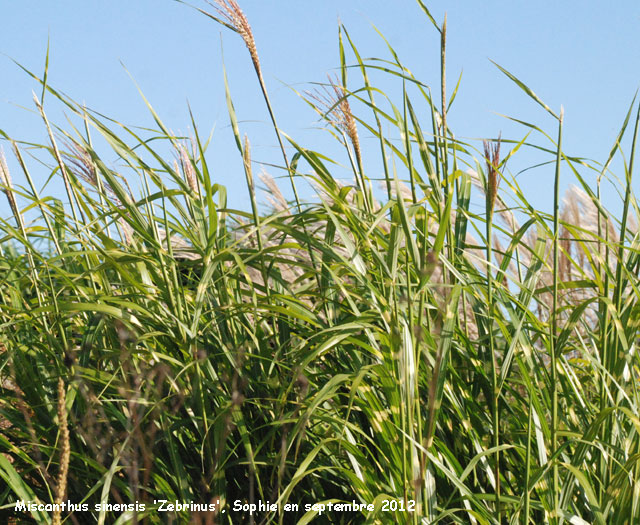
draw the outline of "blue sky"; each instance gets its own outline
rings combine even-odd
[[[225,101],[221,62],[222,48],[242,133],[247,133],[253,145],[253,159],[258,162],[278,162],[276,144],[245,47],[239,37],[186,6],[171,0],[121,0],[45,2],[38,0],[22,0],[4,5],[0,46],[0,128],[15,139],[45,143],[45,132],[33,105],[31,92],[38,87],[9,57],[38,73],[42,72],[48,36],[50,40],[49,84],[91,108],[129,125],[153,126],[153,121],[123,63],[164,121],[176,133],[190,134],[187,100],[204,135],[215,129],[208,155],[216,180],[228,186],[231,206],[245,207],[244,175],[229,127]],[[555,136],[555,121],[496,69],[490,58],[519,77],[556,111],[563,103],[566,117],[564,146],[567,153],[604,161],[640,81],[640,40],[636,37],[640,26],[640,1],[620,0],[607,5],[594,1],[519,1],[454,2],[426,1],[436,19],[441,21],[446,8],[448,19],[448,81],[450,91],[462,70],[462,86],[448,121],[459,138],[492,137],[521,138],[526,131],[497,114],[506,114],[535,124]],[[439,37],[414,0],[322,0],[239,0],[254,30],[266,79],[281,128],[311,149],[331,148],[327,134],[318,130],[318,117],[293,91],[309,89],[309,82],[321,82],[338,63],[338,20],[345,24],[363,56],[389,57],[385,45],[370,24],[379,28],[414,74],[437,91],[439,83]],[[542,168],[524,173],[520,180],[536,203],[545,208],[551,199],[552,169]],[[526,152],[509,167],[514,170],[548,159]],[[50,97],[45,106],[51,120],[64,126],[64,114]],[[33,174],[42,186],[49,172],[32,161]],[[45,192],[62,194],[60,185],[53,180]],[[10,158],[15,183],[22,184],[17,168]],[[352,89],[359,86],[356,74],[350,75]],[[392,91],[400,87],[392,82],[383,86]],[[193,0],[194,4],[207,9],[206,3]],[[566,169],[565,184],[572,178]]]

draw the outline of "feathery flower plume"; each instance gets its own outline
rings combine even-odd
[[[97,188],[98,184],[95,167],[91,161],[91,156],[83,147],[74,141],[65,141],[65,146],[67,147],[68,151],[63,152],[62,154],[76,176],[93,186]]]
[[[226,21],[228,26],[240,34],[248,49],[255,69],[261,80],[262,76],[257,48],[251,27],[244,13],[238,4],[236,0],[215,0],[211,1],[207,0],[207,3],[216,9],[217,13]]]
[[[118,220],[118,224],[121,228],[122,239],[127,246],[131,246],[134,242],[133,233],[133,229],[126,221],[122,216]]]
[[[181,168],[188,185],[191,190],[199,197],[200,195],[200,189],[196,173],[186,148],[184,145],[179,143],[176,147],[178,152],[178,156]]]
[[[288,204],[277,183],[272,176],[264,170],[257,175],[266,188],[266,193],[267,199],[273,208],[278,212],[288,210],[289,208]]]
[[[487,167],[488,187],[487,197],[489,206],[488,209],[490,215],[493,215],[494,208],[497,195],[498,188],[500,181],[500,174],[498,170],[500,163],[500,155],[501,137],[499,136],[496,142],[492,145],[488,140],[483,140],[485,159]]]
[[[121,204],[112,188],[104,181],[99,181],[95,166],[88,151],[81,145],[74,141],[65,141],[66,151],[61,154],[65,160],[65,164],[74,175],[99,191],[102,189],[105,196],[112,202],[121,205]]]
[[[100,192],[116,207],[122,210],[124,206],[112,188],[107,182],[100,180],[96,171],[95,166],[88,151],[81,145],[72,140],[71,142],[66,142],[67,151],[62,154],[65,160],[65,166],[77,177],[93,187]],[[120,216],[117,221],[119,226],[122,239],[127,245],[131,245],[134,241],[133,236],[133,229],[127,222],[124,217]],[[133,193],[126,180],[124,179],[130,202],[133,202]]]
[[[325,108],[323,116],[328,119],[331,124],[348,137],[353,146],[357,161],[361,166],[361,151],[356,122],[349,103],[347,90],[337,79],[328,75],[330,90],[325,85],[324,92],[317,90],[313,93],[306,92],[308,96],[316,101],[321,106]]]

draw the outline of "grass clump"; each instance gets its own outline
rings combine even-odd
[[[438,26],[421,0],[419,4],[442,36],[441,104],[433,100],[429,86],[413,77],[393,50],[384,72],[403,86],[399,101],[385,94],[370,81],[380,61],[364,60],[344,27],[340,31],[340,71],[322,90],[306,97],[344,149],[353,185],[339,182],[337,162],[285,135],[276,124],[249,23],[235,0],[212,3],[217,13],[201,11],[239,33],[247,45],[282,153],[295,200],[287,202],[273,177],[260,174],[274,208],[261,210],[248,137],[242,138],[228,86],[229,114],[250,195],[250,211],[229,209],[225,188],[215,182],[197,126],[191,141],[171,134],[151,107],[158,128],[148,136],[85,109],[43,82],[43,89],[80,118],[83,128],[52,128],[39,98],[35,102],[48,132],[49,144],[34,145],[5,138],[23,172],[12,178],[2,158],[0,183],[10,206],[0,221],[0,475],[6,483],[0,494],[1,516],[40,523],[163,523],[309,523],[632,523],[640,519],[638,459],[640,398],[637,389],[638,243],[632,178],[639,114],[634,100],[604,166],[573,157],[562,151],[563,112],[556,114],[514,76],[502,70],[557,119],[557,140],[535,128],[549,144],[541,148],[530,139],[485,141],[482,149],[458,139],[447,126],[446,25]],[[550,214],[530,204],[505,166],[524,144],[550,155],[556,197]],[[618,219],[602,205],[600,187],[632,121],[631,154],[624,164],[622,217]],[[63,177],[68,203],[38,195],[24,151],[49,157],[52,175]],[[15,512],[16,500],[59,503],[87,504],[87,510]],[[372,503],[373,509],[323,513],[305,504]],[[123,169],[110,168],[94,145],[95,134],[117,153]],[[233,511],[234,504],[276,503],[276,507],[255,515]],[[204,504],[161,515],[158,500]],[[384,173],[379,192],[367,166],[377,157]],[[361,77],[356,89],[347,87],[347,54]],[[559,176],[576,179],[561,204]],[[316,195],[303,203],[295,183],[314,187]],[[377,142],[374,148],[363,147],[359,138],[365,132]],[[154,145],[163,143],[174,151],[173,163]],[[596,174],[594,186],[583,173]]]

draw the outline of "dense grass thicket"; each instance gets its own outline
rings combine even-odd
[[[15,155],[19,172],[1,162],[0,269],[0,502],[2,523],[296,523],[627,524],[640,522],[640,371],[635,344],[639,311],[637,207],[632,185],[639,108],[634,100],[604,163],[573,158],[562,150],[563,118],[510,73],[504,73],[558,123],[548,132],[525,122],[524,139],[462,143],[447,125],[447,109],[456,94],[445,83],[446,25],[436,23],[421,0],[417,6],[442,37],[442,77],[420,82],[389,46],[390,59],[364,59],[345,28],[340,28],[338,75],[306,99],[344,149],[344,155],[325,154],[281,132],[275,120],[283,108],[271,107],[250,25],[234,0],[216,0],[207,15],[238,33],[247,45],[282,154],[281,170],[261,179],[235,116],[231,88],[227,87],[227,105],[250,197],[245,210],[231,210],[194,118],[194,137],[175,137],[151,108],[157,128],[144,134],[88,110],[41,81],[43,95],[34,99],[50,141],[39,146],[2,135],[6,153]],[[505,166],[521,147],[535,151],[554,198],[550,213],[535,209]],[[65,182],[66,202],[39,193],[36,159],[48,158],[48,174]],[[622,166],[618,186],[622,200],[616,217],[601,204],[601,184],[611,178],[611,163]],[[14,510],[17,501],[87,503],[88,510]],[[60,104],[82,125],[58,127],[48,121],[43,102]],[[214,504],[216,511],[184,510],[159,513],[158,500]],[[322,512],[304,504],[373,503],[373,510]],[[403,87],[399,97],[389,97],[371,82],[384,74]],[[265,513],[233,512],[237,502],[278,504]],[[118,169],[93,147],[98,138],[118,155]],[[559,192],[561,179],[575,183],[563,198]],[[352,183],[338,182],[346,167],[352,171]],[[97,510],[101,502],[129,507]],[[255,188],[267,188],[269,207]],[[383,180],[366,168],[379,165]],[[285,512],[287,502],[301,505]]]

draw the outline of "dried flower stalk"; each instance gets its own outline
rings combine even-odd
[[[12,182],[7,164],[5,155],[3,150],[0,148],[0,183],[6,187],[2,189],[6,196],[15,218],[18,225],[22,230],[23,224],[22,217],[18,208],[13,189]]]
[[[61,515],[60,504],[64,501],[67,488],[67,482],[69,463],[71,450],[70,449],[70,439],[67,416],[66,403],[66,391],[63,379],[60,377],[58,381],[58,386],[57,390],[58,398],[57,408],[58,422],[60,433],[60,440],[61,446],[59,470],[56,486],[55,499],[56,506],[53,514],[52,525],[60,525],[61,521]]]

